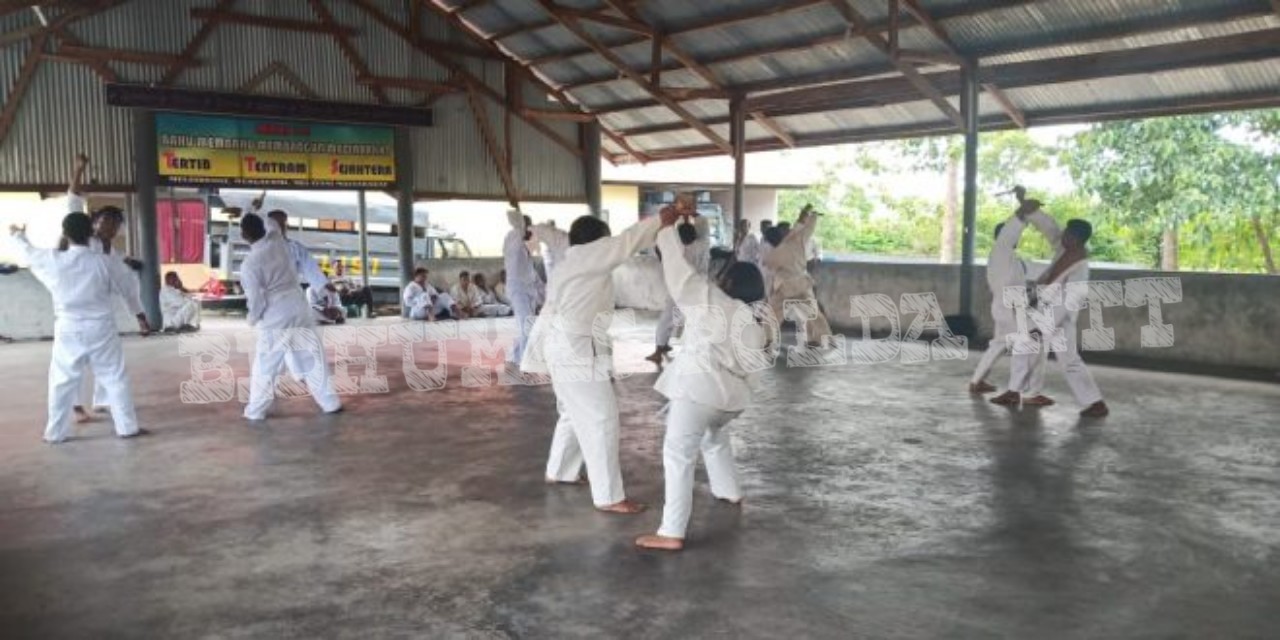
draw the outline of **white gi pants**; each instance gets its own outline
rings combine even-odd
[[[548,459],[546,477],[560,482],[576,482],[585,463],[594,505],[602,508],[626,499],[619,458],[620,428],[616,398],[608,375],[593,375],[589,367],[574,367],[572,373],[554,365],[551,369],[551,383],[556,396],[559,415]]]
[[[180,304],[176,304],[162,308],[163,324],[165,329],[173,330],[180,329],[186,326],[194,326],[197,322],[200,306],[193,300],[186,300]]]
[[[1007,335],[1018,333],[1016,319],[1010,309],[1002,306],[996,307],[1001,302],[997,301],[992,306],[992,316],[994,324],[993,335],[986,351],[980,360],[970,382],[974,384],[984,381],[997,360],[1009,351]],[[1019,389],[1012,389],[1018,391],[1023,391]],[[1036,390],[1040,390],[1037,385]]]
[[[671,340],[675,333],[676,327],[683,324],[683,318],[676,303],[669,296],[657,324],[655,339],[656,346],[662,347],[669,346]]]
[[[518,365],[522,362],[523,355],[528,343],[529,335],[537,310],[537,295],[518,291],[511,291],[509,297],[517,326],[518,336],[513,346],[508,352],[507,361]]]
[[[663,454],[665,481],[665,500],[662,522],[657,535],[684,539],[691,513],[696,462],[700,451],[706,468],[712,495],[718,498],[737,502],[742,496],[731,441],[725,425],[741,412],[726,412],[707,405],[684,399],[671,400],[667,418]]]
[[[455,303],[454,299],[448,294],[438,294],[434,302],[424,304],[415,306],[410,310],[410,319],[425,320],[428,316],[428,309],[437,318],[446,312],[452,314],[452,308]]]
[[[1056,353],[1056,359],[1078,404],[1086,407],[1102,400],[1103,396],[1098,388],[1079,353],[1076,326],[1073,320],[1067,318],[1062,328],[1066,336],[1067,350]],[[1044,370],[1047,366],[1048,350],[1043,346],[1039,352],[1030,354],[1016,354],[1012,355],[1009,390],[1038,395],[1042,389]]]
[[[69,436],[72,414],[86,368],[92,370],[97,384],[103,391],[102,403],[109,405],[117,434],[121,436],[134,435],[138,429],[130,385],[127,377],[121,343],[114,320],[110,318],[98,321],[60,321],[56,323],[49,374],[48,399],[48,418],[44,438],[48,442],[61,442]]]
[[[804,340],[810,343],[824,343],[831,334],[829,323],[819,307],[814,292],[812,279],[807,276],[786,278],[775,276],[768,300],[775,316],[781,324],[784,319],[785,301],[792,300],[808,302],[815,313],[814,317],[804,322]]]
[[[82,370],[82,379],[77,394],[77,404],[87,410],[91,410],[97,407],[105,407],[109,405],[107,389],[96,379],[87,363]],[[113,328],[113,333],[119,330]]]
[[[285,365],[295,377],[304,379],[313,398],[324,412],[332,412],[341,408],[341,402],[331,387],[319,333],[314,328],[302,327],[287,329],[265,329],[259,331],[251,372],[248,403],[244,412],[246,419],[261,420],[266,418],[275,397],[276,381]]]

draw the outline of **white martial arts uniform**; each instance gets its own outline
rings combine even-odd
[[[698,237],[689,245],[679,244],[680,252],[697,273],[705,275],[710,271],[710,230],[707,218],[700,216],[694,216],[693,221]],[[677,325],[681,324],[676,302],[669,293],[666,302],[657,324],[655,336],[655,344],[660,347],[668,346]],[[667,254],[663,251],[664,260]]]
[[[341,302],[340,295],[335,291],[330,291],[325,287],[309,286],[306,292],[308,302],[312,309],[317,323],[330,324],[334,323],[325,312],[329,309],[340,309],[345,318],[345,310]]]
[[[818,307],[813,287],[813,279],[807,272],[807,250],[817,222],[817,216],[809,216],[806,220],[797,223],[780,243],[770,251],[764,261],[765,267],[771,273],[769,278],[768,301],[779,323],[784,319],[785,300],[812,301],[811,307],[816,315],[805,322],[805,340],[811,343],[824,343],[831,333],[827,319]]]
[[[1057,283],[1062,285],[1062,304],[1052,305],[1055,326],[1061,328],[1066,337],[1066,351],[1056,352],[1056,359],[1079,406],[1087,407],[1104,399],[1079,353],[1076,321],[1080,309],[1084,307],[1087,294],[1082,288],[1067,288],[1068,283],[1086,283],[1089,279],[1089,265],[1086,257],[1067,268],[1051,284]],[[1041,348],[1037,353],[1012,355],[1009,388],[1016,391],[1036,386],[1040,383],[1035,380],[1038,370],[1042,372],[1047,365],[1048,350],[1047,345],[1050,336],[1044,334]],[[1042,308],[1049,303],[1042,301]]]
[[[530,327],[545,294],[544,284],[535,269],[525,241],[524,218],[517,212],[509,212],[508,217],[512,229],[505,238],[503,251],[505,268],[507,277],[506,295],[514,312],[518,331],[517,341],[507,355],[507,362],[518,364],[522,361],[529,338]]]
[[[593,340],[593,325],[599,317],[607,318],[614,308],[613,270],[639,251],[652,246],[661,224],[660,216],[653,216],[616,236],[570,247],[557,270],[544,311],[537,319],[520,367],[526,372],[550,374],[559,414],[546,469],[547,479],[565,482],[577,481],[585,463],[594,504],[599,507],[615,504],[626,499],[619,459],[619,419],[616,399],[610,378],[611,354]]]
[[[451,295],[439,292],[429,282],[422,286],[415,281],[411,281],[405,288],[402,295],[402,303],[409,311],[409,318],[419,320],[427,320],[429,313],[437,319],[446,313],[452,316],[452,307],[456,304]]]
[[[659,232],[658,245],[664,256],[673,256],[663,261],[664,279],[668,290],[678,303],[686,320],[685,351],[659,378],[654,388],[670,400],[664,444],[665,504],[659,535],[684,539],[690,516],[695,466],[700,451],[706,467],[712,493],[715,497],[736,502],[742,498],[729,435],[723,427],[747,407],[752,395],[756,376],[739,361],[732,329],[735,315],[749,312],[747,305],[728,296],[679,254],[680,241],[675,230],[669,228]],[[765,332],[758,324],[748,324],[741,333],[741,345],[747,349],[762,349],[766,341]]]
[[[547,284],[549,287],[553,276],[555,264],[562,261],[569,247],[569,236],[567,232],[556,227],[549,222],[533,225],[532,230],[534,239],[543,246],[543,264],[546,275]]]
[[[304,379],[316,403],[327,413],[339,410],[342,404],[331,387],[320,336],[316,330],[314,314],[303,291],[298,285],[298,274],[287,244],[274,221],[265,218],[266,236],[252,244],[240,268],[241,285],[245,292],[249,325],[258,329],[258,338],[252,365],[248,403],[244,412],[245,417],[252,420],[265,419],[274,401],[276,380],[288,361],[289,372]]]
[[[1009,350],[1008,335],[1017,333],[1017,327],[1014,310],[1005,306],[1003,300],[1005,287],[1026,287],[1026,265],[1017,255],[1016,248],[1025,227],[1023,220],[1014,215],[1004,222],[987,261],[986,274],[992,301],[990,309],[994,327],[992,338],[971,379],[971,383],[976,384],[983,381],[996,361]]]
[[[495,290],[492,288],[488,290],[482,290],[475,286],[479,293],[481,304],[481,308],[485,317],[499,317],[511,315],[512,311],[510,305],[501,302]]]
[[[189,326],[195,326],[198,322],[200,308],[199,303],[177,288],[167,285],[163,285],[160,291],[159,298],[162,315],[163,329],[168,330],[179,330]]]
[[[736,253],[736,261],[759,265],[760,260],[761,242],[753,233],[748,233],[739,244]]]
[[[69,435],[73,410],[85,370],[91,369],[104,394],[103,400],[110,408],[116,432],[121,436],[130,436],[139,432],[120,340],[114,318],[115,296],[123,298],[136,316],[142,312],[134,294],[136,278],[121,261],[103,255],[85,246],[72,246],[64,251],[34,248],[21,236],[16,236],[13,241],[25,255],[32,273],[51,293],[55,314],[54,337],[49,374],[48,399],[48,419],[44,436],[45,442],[56,443],[64,441]]]
[[[451,289],[450,294],[461,310],[467,311],[474,317],[498,317],[510,314],[510,307],[496,302],[492,294],[487,294],[478,287],[473,284],[464,290],[460,284],[455,284]]]

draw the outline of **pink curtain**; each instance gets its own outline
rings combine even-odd
[[[158,235],[161,263],[170,263],[198,264],[204,262],[204,244],[206,235],[205,222],[206,218],[204,204],[201,200],[178,200],[175,213],[172,200],[161,199],[157,201]]]

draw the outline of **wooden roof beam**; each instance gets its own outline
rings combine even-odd
[[[219,19],[215,17],[205,21],[183,48],[179,56],[180,60],[193,60],[204,43],[212,34],[219,24]],[[189,66],[185,64],[170,65],[159,82],[160,86],[171,86]],[[212,9],[213,15],[219,16],[228,11],[232,8],[237,0],[220,0]]]
[[[183,58],[177,54],[118,49],[65,44],[59,47],[56,55],[85,61],[106,60],[146,65],[169,66],[173,65],[198,66],[202,64],[199,60]]]
[[[227,10],[200,8],[194,8],[189,11],[192,18],[206,21],[213,20],[218,22],[298,32],[337,35],[348,37],[358,36],[359,32],[353,28],[336,24],[332,25],[319,22],[281,18]]]
[[[331,13],[321,0],[308,0],[313,12],[320,21],[331,30],[334,39],[344,57],[356,72],[358,76],[367,76],[371,74],[371,70],[360,53],[352,44],[349,37],[341,33],[341,28]],[[377,102],[381,104],[387,104],[389,99],[382,87],[377,85],[371,85],[370,90]]]

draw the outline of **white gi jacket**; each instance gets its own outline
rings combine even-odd
[[[245,292],[249,324],[265,330],[293,328],[314,326],[314,318],[304,291],[298,285],[299,279],[293,255],[275,222],[266,217],[265,222],[267,232],[264,237],[251,245],[250,250],[240,267],[241,286]]]
[[[664,256],[673,256],[663,260],[664,279],[670,295],[674,298],[685,318],[684,351],[662,373],[654,388],[671,400],[684,399],[727,412],[740,412],[749,405],[758,374],[747,370],[739,360],[732,329],[735,315],[741,313],[751,319],[749,306],[728,296],[703,273],[698,272],[677,250],[682,246],[674,227],[659,232],[657,243]],[[744,349],[762,349],[766,341],[765,333],[759,325],[753,322],[743,328],[740,339]]]

